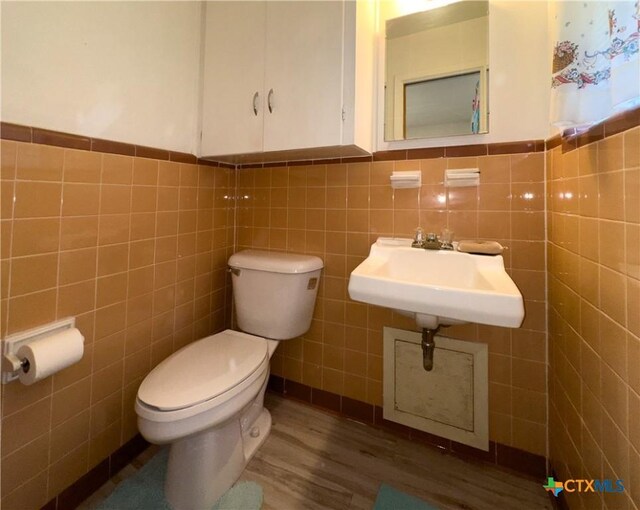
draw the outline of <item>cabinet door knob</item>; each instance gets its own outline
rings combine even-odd
[[[272,89],[270,89],[268,95],[268,108],[270,113],[273,113],[273,108],[272,101],[274,90]]]
[[[257,116],[258,112],[258,107],[259,93],[257,92],[256,91],[253,97],[253,111],[255,116]]]

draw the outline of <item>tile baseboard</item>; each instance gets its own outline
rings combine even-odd
[[[492,441],[487,452],[383,419],[381,407],[370,404],[271,375],[268,384],[269,391],[313,406],[346,418],[384,429],[400,436],[426,444],[467,460],[490,463],[516,472],[543,480],[546,473],[546,458]],[[150,445],[139,433],[43,506],[41,510],[71,510],[77,507]],[[554,501],[554,506],[560,510],[567,510],[566,501]]]
[[[150,445],[141,435],[138,434],[131,439],[73,483],[41,508],[41,510],[71,510],[76,508],[112,477],[126,466]]]
[[[566,497],[566,493],[562,490],[557,497],[552,495],[551,492],[548,492],[549,498],[553,506],[554,510],[570,510],[570,508]],[[557,474],[555,470],[551,464],[550,469],[551,475],[555,478],[557,478]]]
[[[306,403],[346,418],[384,429],[400,436],[426,444],[467,460],[485,462],[544,481],[547,471],[547,462],[545,457],[491,441],[489,447],[489,451],[481,450],[393,422],[384,419],[381,407],[315,388],[274,375],[270,375],[268,389],[274,393]]]

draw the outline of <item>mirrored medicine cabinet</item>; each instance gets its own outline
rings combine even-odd
[[[386,141],[454,136],[487,133],[489,128],[489,99],[488,95],[489,65],[488,37],[489,31],[489,6],[487,1],[468,0],[459,2],[386,21],[385,60],[385,121],[384,132]]]

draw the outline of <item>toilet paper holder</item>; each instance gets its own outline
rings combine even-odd
[[[11,335],[2,340],[2,384],[8,383],[14,380],[18,379],[20,371],[28,372],[30,367],[28,359],[20,359],[16,354],[19,348],[43,337],[52,335],[63,331],[75,327],[75,317],[70,317],[49,324]]]

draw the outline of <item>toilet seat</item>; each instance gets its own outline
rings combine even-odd
[[[226,330],[188,345],[165,360],[150,372],[141,385],[138,391],[136,406],[148,417],[160,421],[183,418],[202,412],[231,398],[262,375],[268,369],[269,357],[267,341],[263,338],[230,330]]]

